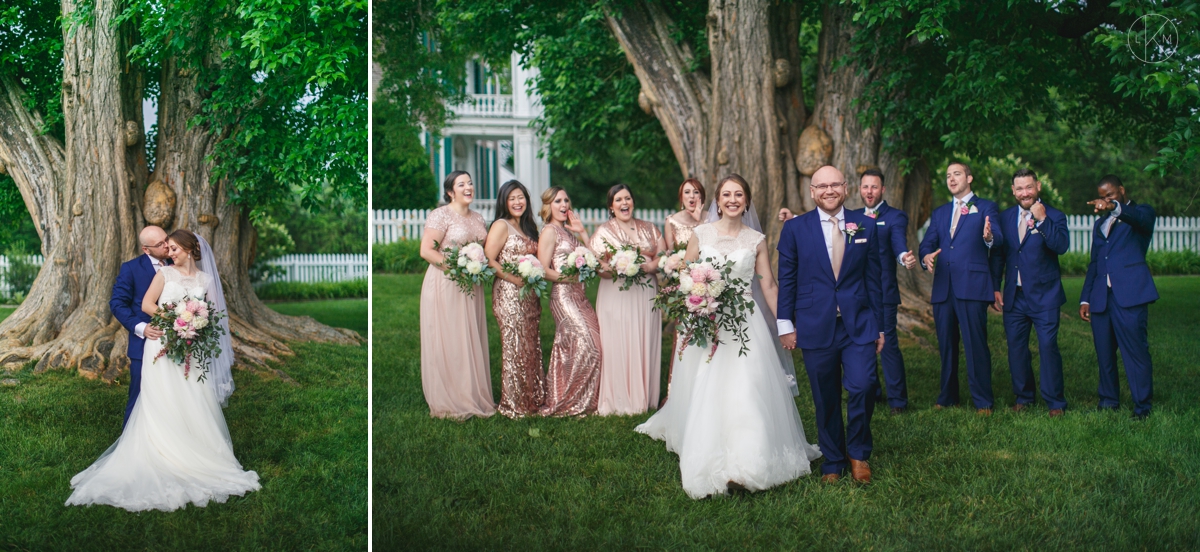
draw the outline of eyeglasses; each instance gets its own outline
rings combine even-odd
[[[845,181],[840,183],[829,184],[815,185],[809,185],[812,189],[820,193],[823,193],[828,190],[836,190],[843,189],[846,185]]]
[[[167,243],[167,240],[164,240],[157,243],[158,244],[148,245],[144,245],[144,247],[151,248],[158,248],[165,247]]]

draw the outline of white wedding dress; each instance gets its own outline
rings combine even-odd
[[[739,356],[740,345],[727,330],[719,334],[722,342],[709,362],[710,347],[687,346],[674,370],[669,399],[662,409],[635,430],[665,442],[667,449],[678,454],[683,488],[692,499],[726,493],[728,482],[735,482],[752,491],[763,490],[811,473],[810,462],[822,456],[817,447],[807,442],[790,386],[773,343],[777,334],[767,326],[766,319],[757,312],[747,322],[748,350],[745,356]],[[731,277],[746,282],[748,300],[750,283],[755,276],[756,247],[764,238],[763,234],[744,227],[736,238],[719,236],[714,225],[706,224],[694,228],[699,242],[699,258],[735,262]]]
[[[194,365],[185,380],[184,367],[165,357],[153,360],[161,349],[160,340],[146,340],[140,393],[122,435],[92,465],[71,479],[73,491],[65,505],[105,504],[133,511],[156,510],[171,511],[191,503],[203,508],[209,501],[224,502],[231,495],[240,495],[260,489],[257,472],[243,470],[233,453],[231,440],[211,378],[199,383],[200,370]],[[203,296],[211,289],[212,278],[200,270],[192,277],[183,277],[174,267],[163,267],[160,272],[166,281],[158,304],[175,302],[186,295]]]

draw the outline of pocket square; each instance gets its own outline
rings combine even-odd
[[[876,225],[885,225],[886,223],[886,221],[877,221]]]
[[[854,243],[866,243],[868,239],[864,238],[859,238],[861,239],[856,239],[855,238]]]

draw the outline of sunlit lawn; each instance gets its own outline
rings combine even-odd
[[[136,514],[105,506],[65,507],[70,477],[88,466],[120,433],[127,388],[88,380],[63,371],[34,374],[31,367],[1,376],[19,381],[15,387],[0,387],[0,548],[10,550],[364,550],[367,545],[367,347],[293,343],[296,355],[277,366],[297,381],[297,386],[239,370],[234,373],[237,389],[224,412],[240,463],[259,474],[262,490],[203,508],[190,507],[170,513],[154,511]],[[277,306],[289,314],[307,314],[323,322],[366,332],[366,301],[329,301]]]
[[[374,537],[376,549],[738,549],[742,548],[891,550],[966,549],[1198,549],[1200,539],[1200,277],[1166,277],[1156,280],[1163,298],[1150,309],[1150,337],[1155,367],[1155,412],[1146,422],[1133,421],[1123,373],[1123,411],[1096,412],[1097,370],[1089,326],[1076,317],[1081,278],[1069,279],[1061,335],[1069,410],[1064,418],[1050,419],[1040,401],[1034,411],[1014,414],[1001,319],[992,315],[989,328],[997,412],[987,419],[966,408],[934,411],[939,369],[935,337],[928,333],[901,341],[908,369],[912,411],[896,418],[877,408],[874,420],[873,484],[864,487],[849,481],[827,486],[812,475],[763,493],[692,501],[680,489],[678,459],[658,442],[632,431],[646,416],[508,420],[500,415],[461,423],[430,418],[421,391],[419,337],[419,275],[376,276],[374,282]],[[816,441],[811,393],[805,386],[797,402],[810,441]],[[499,344],[494,320],[489,322],[494,394],[499,398]],[[543,347],[549,359],[554,323],[547,309],[542,318]]]

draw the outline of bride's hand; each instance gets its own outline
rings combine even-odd
[[[143,332],[145,339],[150,340],[156,340],[162,337],[164,333],[162,330],[156,327],[147,325]]]

